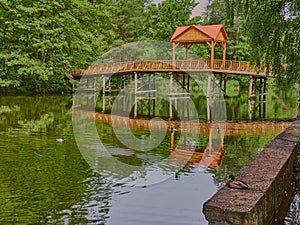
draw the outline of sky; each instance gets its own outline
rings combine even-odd
[[[193,11],[192,15],[193,17],[196,16],[200,15],[201,17],[201,15],[204,11],[204,10],[207,5],[209,0],[196,0],[197,3],[199,3],[195,9]],[[159,3],[163,1],[164,0],[153,0],[154,3]]]

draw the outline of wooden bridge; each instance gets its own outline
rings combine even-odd
[[[116,62],[91,66],[87,67],[84,73],[73,73],[73,77],[109,75],[121,75],[135,72],[140,73],[170,72],[174,73],[205,72],[209,72],[225,74],[232,74],[253,76],[266,77],[272,75],[268,75],[265,65],[259,66],[253,63],[242,61],[226,60],[226,45],[228,38],[224,26],[220,24],[213,25],[201,26],[194,25],[179,27],[176,29],[170,41],[173,43],[172,56],[172,60],[149,60],[126,62]],[[189,50],[191,46],[197,44],[206,44],[210,46],[211,50],[211,56],[209,60],[189,60]],[[185,60],[180,60],[176,59],[176,49],[179,45],[183,45],[185,49]],[[219,45],[222,49],[222,60],[215,60],[215,47]]]
[[[137,107],[138,101],[145,99],[154,99],[157,90],[156,81],[156,74],[164,73],[170,82],[169,88],[170,104],[170,118],[172,118],[172,101],[177,101],[177,98],[188,98],[190,91],[190,79],[200,79],[200,73],[207,75],[207,96],[208,98],[223,94],[226,95],[226,82],[229,76],[245,76],[249,77],[249,92],[248,96],[249,104],[264,104],[266,101],[266,86],[268,78],[273,76],[264,64],[258,65],[254,63],[244,61],[226,60],[226,45],[228,38],[225,29],[223,25],[217,24],[218,25],[198,26],[194,25],[177,28],[170,41],[173,43],[172,56],[172,60],[146,60],[122,62],[103,63],[89,66],[82,72],[73,72],[72,74],[75,79],[83,78],[86,82],[82,82],[78,89],[90,91],[96,91],[96,82],[100,83],[102,94],[104,96],[113,92],[119,92],[124,89],[126,85],[132,83],[134,96],[134,117],[137,117]],[[195,44],[208,44],[211,49],[211,55],[210,59],[204,60],[197,60],[189,59],[189,48]],[[178,60],[176,54],[176,49],[179,45],[183,45],[185,49],[185,60]],[[222,59],[215,59],[215,47],[220,46],[222,50]],[[262,114],[265,114],[265,105],[262,105]],[[209,121],[211,112],[207,112]],[[217,74],[217,80],[215,76],[211,76],[211,74]],[[103,111],[105,111],[105,102],[104,104]]]
[[[95,76],[107,75],[112,76],[122,75],[127,74],[131,74],[135,72],[140,73],[183,73],[206,72],[211,72],[215,74],[231,74],[251,76],[260,77],[273,77],[269,73],[268,75],[266,67],[261,65],[259,66],[254,63],[243,61],[225,60],[227,61],[219,60],[177,60],[174,62],[171,60],[146,60],[142,61],[122,62],[103,64],[92,66],[87,67],[84,73],[73,73],[73,77],[80,77],[85,76],[85,78]]]

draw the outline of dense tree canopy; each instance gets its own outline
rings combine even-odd
[[[194,24],[199,24],[201,18],[198,16],[191,18],[192,10],[198,4],[193,0],[184,0],[180,1],[176,0],[166,0],[161,3],[157,5],[151,4],[147,9],[147,22],[146,31],[148,38],[152,39],[165,41],[169,41],[175,30],[178,26],[182,26]]]
[[[195,23],[199,23],[199,18],[190,19],[191,12],[196,3],[192,0],[177,1],[173,0],[168,0],[158,5],[152,4],[152,1],[142,0],[75,0],[71,1],[61,0],[42,0],[38,1],[24,0],[0,0],[0,76],[0,87],[18,87],[22,89],[38,92],[61,91],[71,89],[72,78],[68,72],[82,68],[92,63],[97,57],[111,48],[130,42],[149,39],[169,40],[177,26]]]
[[[284,81],[293,82],[299,81],[300,77],[300,56],[299,52],[300,46],[300,1],[296,0],[237,0],[243,10],[243,14],[247,20],[246,27],[248,28],[250,37],[249,39],[252,50],[252,53],[258,61],[262,61],[267,63],[275,74],[277,74],[280,82]]]
[[[300,67],[299,63],[300,59],[299,49],[300,43],[300,1],[294,0],[211,0],[206,12],[206,17],[204,23],[212,24],[215,23],[221,23],[225,25],[229,38],[227,57],[229,59],[248,60],[259,63],[263,63],[269,66],[270,71],[277,76],[278,83],[291,83],[299,81],[300,77]]]
[[[203,23],[208,24],[224,24],[229,40],[227,47],[227,54],[226,59],[243,60],[247,60],[245,61],[251,60],[250,55],[251,51],[249,41],[249,36],[245,27],[244,23],[245,19],[241,13],[240,9],[235,5],[233,0],[213,0],[207,7],[205,19]],[[221,52],[219,52],[219,57],[221,57]]]
[[[111,1],[113,6],[112,8],[111,14],[113,18],[113,22],[116,27],[115,33],[115,37],[114,46],[119,46],[126,43],[135,41],[145,39],[144,33],[146,17],[145,16],[145,11],[144,9],[147,2],[146,0],[130,0],[132,1],[124,0],[114,0],[116,1]]]
[[[169,41],[176,27],[193,24],[210,24],[221,23],[225,25],[229,38],[227,59],[248,60],[267,63],[274,72],[294,82],[299,80],[299,39],[300,18],[299,14],[300,2],[295,0],[211,0],[204,18],[198,16],[192,17],[192,10],[198,4],[193,0],[166,0],[154,5],[152,0],[75,0],[71,1],[61,0],[42,0],[38,1],[24,0],[0,0],[0,91],[8,87],[41,92],[70,90],[73,80],[68,71],[73,71],[91,64],[97,57],[110,49],[130,42],[142,40],[156,40]],[[193,46],[192,50],[201,57],[209,58],[209,50],[202,46]]]
[[[0,0],[0,40],[1,44],[0,59],[0,86],[19,85],[38,92],[45,90],[49,91],[53,90],[66,89],[69,85],[70,77],[69,79],[66,71],[84,66],[92,60],[98,53],[101,49],[105,49],[107,45],[112,38],[111,30],[113,26],[111,23],[110,16],[103,8],[106,7],[105,2],[98,1],[96,5],[87,0],[70,1],[56,0],[43,0],[39,1],[23,0],[14,0],[12,1]]]

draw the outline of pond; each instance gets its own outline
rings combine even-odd
[[[208,145],[211,139],[208,123],[201,117],[200,123],[205,127],[198,132],[188,132],[187,138],[178,131],[174,132],[157,130],[157,138],[162,136],[160,144],[149,151],[140,149],[126,147],[126,140],[120,140],[118,135],[126,135],[119,124],[113,125],[104,118],[101,112],[95,124],[100,143],[93,140],[87,132],[74,131],[74,126],[88,128],[89,118],[82,124],[73,124],[72,115],[73,95],[53,96],[0,96],[0,149],[1,153],[0,166],[0,224],[139,224],[208,224],[202,212],[202,206],[225,182],[229,174],[235,174],[264,148],[268,142],[284,129],[297,114],[296,91],[286,92],[276,91],[268,93],[265,116],[258,121],[250,121],[246,94],[241,91],[240,95],[226,98],[227,120],[227,133],[220,139],[216,148],[225,150],[218,162],[200,163],[203,152],[200,157],[188,155],[189,160],[183,155],[184,161],[177,157],[171,157],[172,145],[181,146],[187,142],[196,148]],[[141,125],[147,123],[147,118],[131,119],[132,125],[129,129],[138,142],[138,146],[146,146],[150,132]],[[299,221],[299,194],[296,195],[285,224],[294,224]],[[98,161],[93,158],[96,150],[104,146],[112,156],[108,161]],[[78,137],[79,133],[84,141],[84,151]],[[59,142],[55,139],[64,137],[64,142]]]

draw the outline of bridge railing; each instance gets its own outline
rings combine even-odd
[[[178,72],[183,71],[187,72],[192,71],[208,71],[228,73],[245,74],[252,75],[267,76],[267,71],[264,65],[257,66],[256,64],[244,61],[236,61],[228,60],[224,61],[220,60],[214,60],[212,65],[211,60],[176,60],[174,66],[172,60],[144,60],[142,61],[122,62],[102,64],[98,65],[89,66],[85,71],[84,75],[100,75],[121,73],[132,72],[136,71],[137,72],[141,71],[148,72]]]
[[[213,67],[210,66],[211,68],[219,70],[231,71],[235,71],[248,73],[252,73],[260,75],[267,75],[267,72],[266,67],[267,66],[263,65],[258,66],[257,64],[248,62],[249,61],[242,61],[226,60],[225,63],[221,60],[214,60]]]

